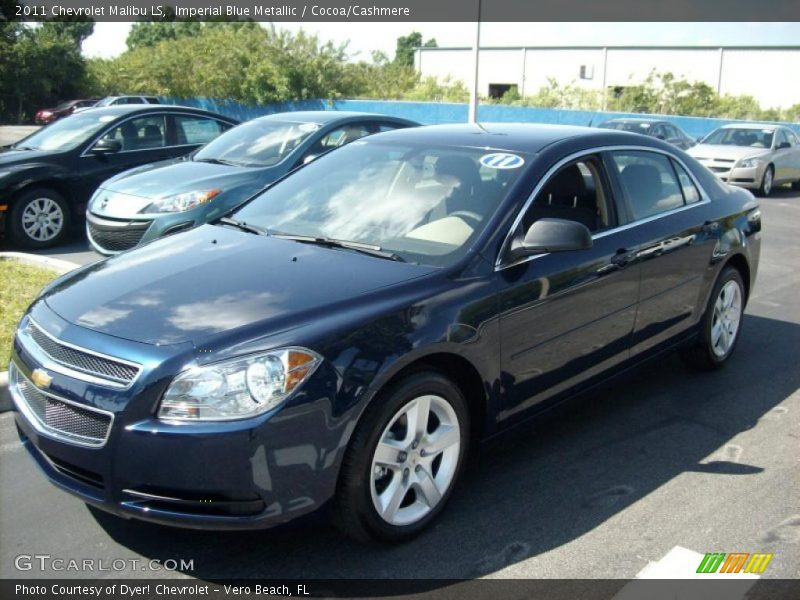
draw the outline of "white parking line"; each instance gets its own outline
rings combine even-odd
[[[710,581],[723,579],[733,582],[724,588],[726,600],[734,600],[745,597],[748,591],[761,576],[747,573],[735,573],[725,574],[721,573],[705,574],[697,573],[697,569],[705,555],[676,545],[660,560],[648,563],[636,576],[635,580],[624,586],[612,600],[631,600],[646,597],[650,600],[672,600],[676,598],[687,599],[701,598],[707,600],[708,587],[697,588],[695,581]],[[661,585],[655,585],[641,580],[672,580]]]

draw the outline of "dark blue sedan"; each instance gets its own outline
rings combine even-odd
[[[332,111],[307,111],[275,114],[251,120],[225,133],[186,159],[158,163],[125,172],[104,182],[93,196],[87,208],[86,220],[87,236],[94,249],[105,255],[112,255],[158,238],[214,220],[280,177],[326,152],[375,133],[418,125],[409,120],[376,114]]]
[[[685,153],[661,141],[629,133],[584,128],[489,124],[411,128],[370,136],[316,159],[219,220],[81,269],[52,283],[25,313],[15,336],[9,378],[23,445],[53,483],[89,503],[118,515],[195,528],[253,528],[274,526],[330,504],[341,529],[359,539],[401,540],[419,532],[440,514],[463,468],[468,447],[669,349],[679,348],[688,364],[708,371],[725,364],[736,348],[743,311],[755,281],[761,237],[759,205],[748,191],[727,187]]]

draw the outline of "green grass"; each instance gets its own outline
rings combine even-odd
[[[0,371],[6,370],[9,362],[14,331],[23,313],[39,292],[42,287],[58,275],[54,271],[12,260],[0,259]]]

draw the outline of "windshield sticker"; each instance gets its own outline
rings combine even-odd
[[[488,168],[499,169],[515,169],[520,167],[524,164],[524,160],[522,157],[515,154],[505,153],[493,153],[484,155],[480,159],[480,164]]]

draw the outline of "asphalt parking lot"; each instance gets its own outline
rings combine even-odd
[[[52,576],[242,578],[631,578],[648,569],[663,576],[692,575],[697,565],[692,558],[708,552],[774,552],[764,578],[796,578],[800,570],[800,510],[797,500],[800,478],[798,443],[800,428],[800,303],[800,240],[800,194],[781,189],[763,202],[764,240],[757,284],[749,303],[738,351],[724,370],[706,375],[686,370],[675,355],[640,369],[616,384],[558,409],[535,426],[508,437],[477,455],[439,524],[412,542],[396,547],[369,547],[350,542],[317,517],[281,530],[242,533],[194,532],[123,520],[94,511],[47,483],[16,440],[12,413],[0,414],[0,578]],[[140,566],[91,574],[38,569],[22,572],[15,569],[15,556],[41,554],[63,558],[193,560],[193,569],[148,574]],[[67,246],[47,254],[82,263],[97,259],[78,234]],[[688,555],[688,563],[669,559]]]

